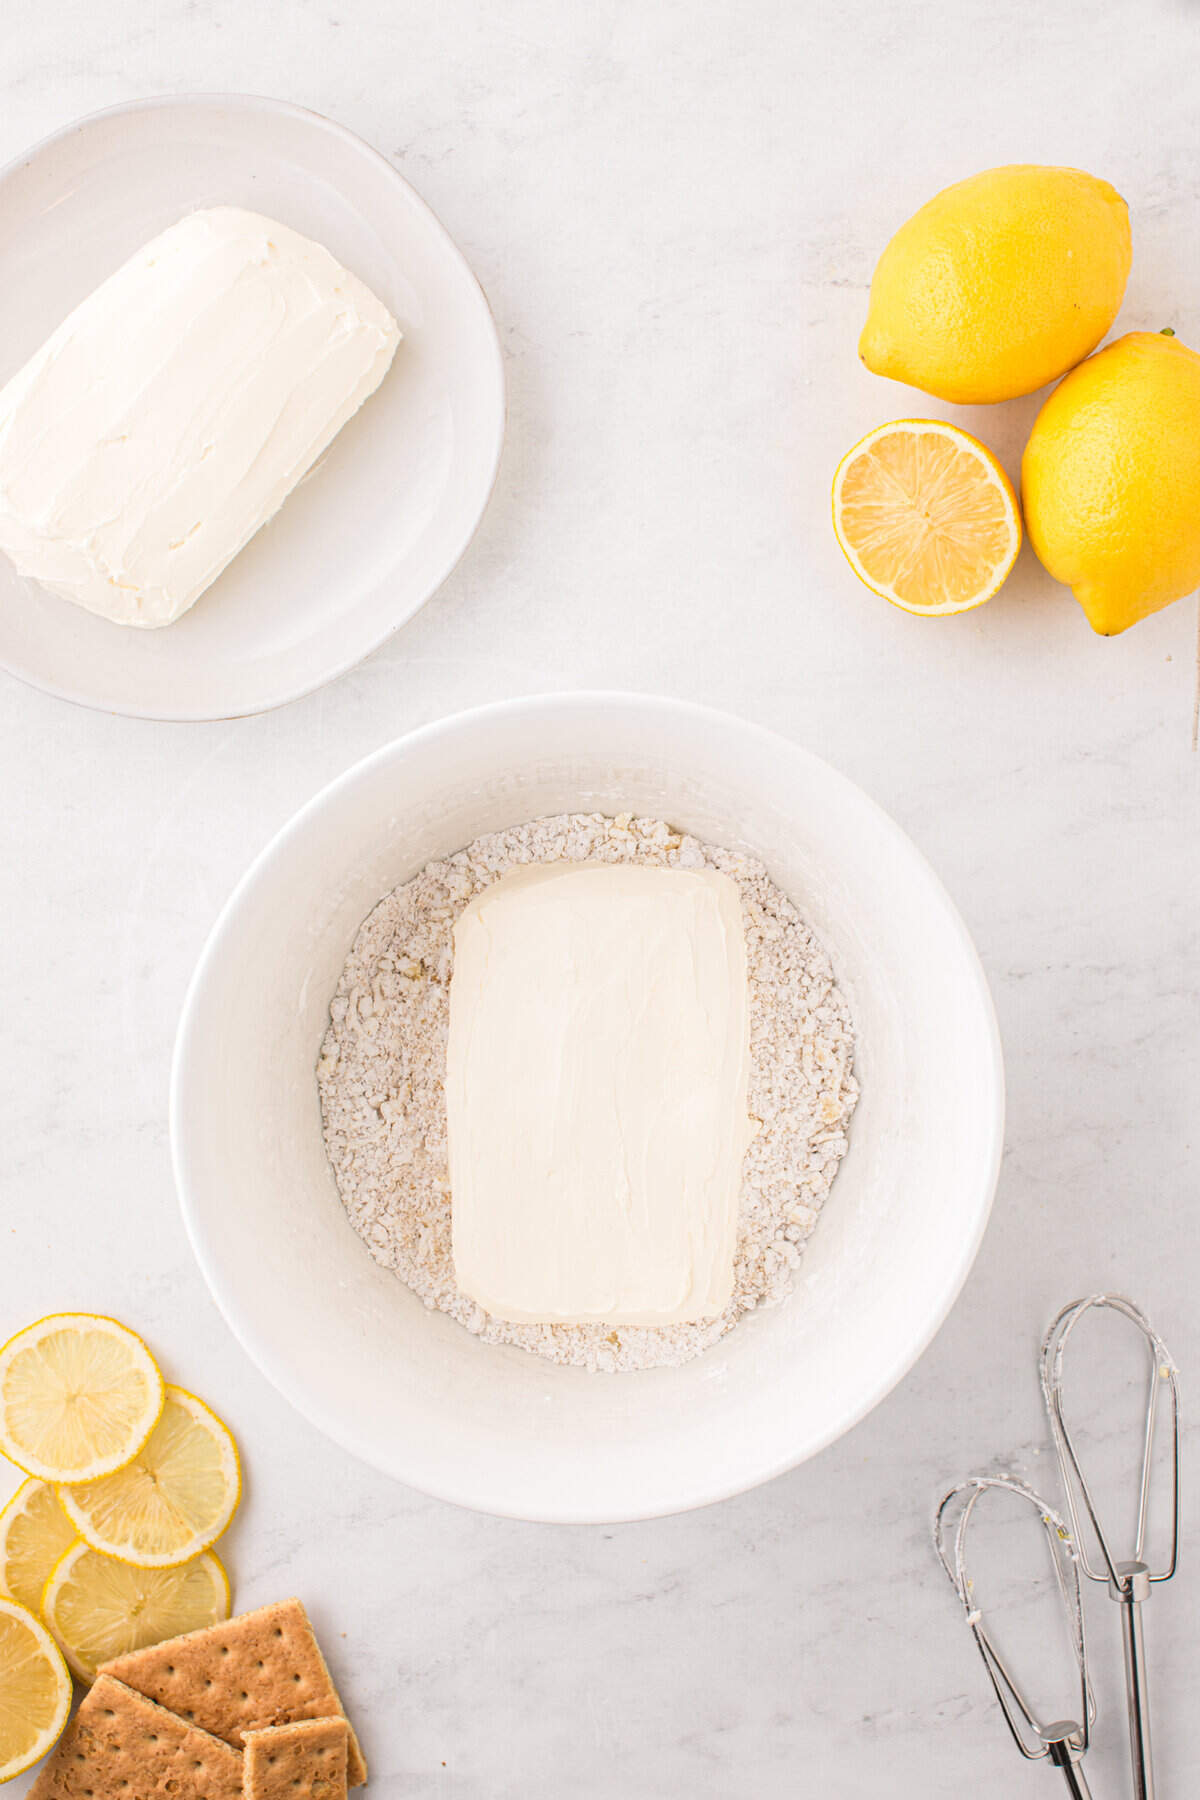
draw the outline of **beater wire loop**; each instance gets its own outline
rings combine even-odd
[[[1010,1476],[975,1476],[957,1485],[944,1496],[935,1514],[934,1543],[940,1562],[957,1593],[1010,1732],[1021,1754],[1029,1760],[1059,1759],[1054,1750],[1065,1745],[1073,1763],[1086,1753],[1095,1707],[1087,1671],[1081,1589],[1076,1545],[1064,1519],[1026,1484]],[[1065,1614],[1079,1697],[1080,1720],[1043,1723],[1000,1651],[986,1624],[967,1565],[967,1532],[983,1494],[997,1491],[1012,1494],[1035,1510],[1046,1537],[1057,1589]]]
[[[1165,1387],[1169,1401],[1170,1457],[1170,1524],[1165,1557],[1144,1572],[1152,1584],[1171,1579],[1178,1563],[1180,1500],[1180,1441],[1177,1369],[1165,1345],[1138,1308],[1122,1296],[1096,1293],[1073,1303],[1057,1315],[1043,1341],[1040,1362],[1042,1388],[1061,1467],[1068,1510],[1081,1566],[1088,1579],[1106,1583],[1119,1592],[1128,1592],[1132,1578],[1128,1565],[1145,1563],[1155,1444],[1162,1408],[1160,1397]],[[1134,1542],[1127,1558],[1117,1553],[1104,1526],[1064,1416],[1063,1385],[1064,1356],[1073,1331],[1084,1315],[1096,1310],[1116,1312],[1136,1327],[1145,1340],[1149,1361],[1146,1409],[1142,1433],[1140,1474]]]

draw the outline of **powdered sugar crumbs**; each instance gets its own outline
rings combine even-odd
[[[782,1302],[847,1147],[847,1129],[857,1099],[851,1018],[823,948],[758,861],[675,832],[664,822],[627,815],[574,814],[536,820],[482,837],[452,857],[432,863],[381,901],[361,926],[338,983],[317,1069],[327,1151],[348,1216],[375,1259],[398,1275],[429,1308],[441,1310],[487,1342],[517,1345],[557,1363],[615,1372],[681,1364],[704,1352],[752,1310]],[[517,1324],[494,1319],[455,1287],[444,1084],[455,919],[472,898],[516,865],[566,860],[717,869],[733,879],[741,892],[750,991],[750,1112],[762,1124],[744,1160],[734,1287],[727,1310],[715,1320],[658,1327]]]

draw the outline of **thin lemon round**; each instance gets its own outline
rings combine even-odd
[[[144,1568],[167,1568],[186,1562],[215,1543],[230,1523],[239,1503],[241,1487],[240,1467],[235,1441],[223,1422],[202,1402],[179,1387],[167,1385],[163,1412],[141,1451],[119,1472],[83,1486],[59,1488],[58,1497],[71,1527],[95,1550]]]
[[[841,460],[833,483],[833,521],[839,544],[858,577],[875,592],[908,612],[933,616],[957,613],[976,607],[992,597],[1009,574],[1021,546],[1021,523],[1015,493],[1000,463],[978,440],[956,427],[937,420],[900,420],[876,427]]]
[[[40,1609],[42,1593],[51,1573],[79,1535],[61,1506],[52,1485],[30,1478],[19,1488],[0,1513],[0,1592],[36,1613]]]
[[[0,1783],[7,1782],[31,1767],[54,1747],[66,1726],[72,1699],[72,1682],[61,1652],[44,1626],[31,1611],[11,1599],[0,1597]]]
[[[230,1590],[227,1576],[217,1557],[208,1551],[189,1562],[170,1569],[145,1569],[115,1561],[81,1542],[66,1553],[49,1580],[43,1597],[42,1614],[74,1673],[86,1682],[93,1680],[100,1666],[110,1659],[222,1621],[230,1615]]]
[[[92,1314],[58,1314],[47,1317],[19,1333],[0,1349],[0,1452],[30,1476],[56,1483],[78,1483],[106,1476],[130,1461],[144,1445],[162,1410],[165,1384],[143,1340],[115,1320]]]

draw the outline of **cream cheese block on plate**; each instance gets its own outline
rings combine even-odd
[[[458,1287],[493,1316],[509,1321],[665,1325],[716,1317],[731,1299],[742,1161],[752,1133],[747,1109],[749,1014],[745,940],[738,887],[719,871],[583,863],[530,866],[508,873],[473,900],[455,924],[446,1081],[454,1265]]]
[[[229,206],[192,212],[149,242],[81,303],[0,392],[0,545],[21,572],[63,597],[122,625],[166,626],[184,614],[284,500],[387,372],[400,337],[396,322],[374,294],[320,245],[261,215]]]

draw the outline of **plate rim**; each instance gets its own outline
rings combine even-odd
[[[341,140],[359,154],[379,165],[404,191],[418,214],[438,235],[481,302],[489,360],[499,396],[498,425],[480,500],[462,544],[443,562],[414,605],[370,643],[313,680],[306,680],[229,710],[119,703],[15,667],[0,646],[0,671],[33,690],[101,714],[166,723],[213,723],[257,716],[307,697],[340,679],[380,649],[427,605],[450,577],[469,549],[495,492],[508,426],[508,397],[502,345],[495,315],[484,287],[459,246],[431,206],[390,160],[368,140],[330,116],[292,101],[249,92],[191,91],[185,93],[149,95],[115,103],[69,121],[0,164],[0,187],[62,141],[106,119],[179,107],[200,106],[280,115],[300,120]]]

